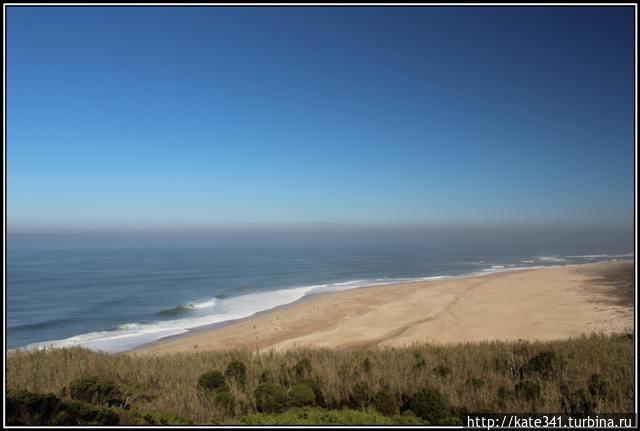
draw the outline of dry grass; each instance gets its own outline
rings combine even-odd
[[[236,399],[235,418],[255,411],[254,391],[263,372],[267,369],[274,382],[290,387],[295,379],[295,364],[306,358],[311,364],[310,378],[318,382],[328,408],[340,408],[348,406],[353,387],[364,380],[374,392],[386,386],[395,394],[399,406],[420,388],[427,386],[436,388],[449,399],[451,405],[472,412],[482,411],[501,412],[562,412],[562,393],[587,387],[592,374],[599,374],[613,390],[610,396],[598,402],[598,412],[634,412],[634,337],[628,335],[600,335],[550,342],[494,342],[441,346],[424,344],[400,348],[353,350],[305,349],[280,353],[272,352],[257,355],[247,351],[203,352],[153,356],[109,355],[78,348],[12,353],[7,358],[7,388],[51,393],[64,397],[64,389],[73,379],[91,375],[98,375],[112,380],[122,387],[130,399],[130,406],[137,411],[161,411],[187,418],[196,423],[207,423],[229,420],[197,387],[198,376],[207,371],[217,370],[223,371],[232,360],[239,360],[247,366],[246,385],[243,389],[231,383],[231,390]],[[526,401],[513,395],[500,402],[498,395],[500,388],[512,390],[522,378],[538,382],[542,388],[543,398],[535,401]],[[528,362],[536,353],[554,351],[558,361],[550,375],[524,371]],[[432,370],[439,366],[449,367],[451,374],[443,376]]]

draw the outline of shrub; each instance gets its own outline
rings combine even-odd
[[[213,371],[205,372],[199,377],[198,382],[198,386],[206,390],[213,391],[220,388],[224,386],[226,382],[224,375],[219,371],[215,370]]]
[[[437,366],[432,369],[433,372],[441,377],[446,377],[450,375],[451,375],[452,371],[450,368],[445,365],[441,365],[443,364]]]
[[[58,412],[54,418],[50,421],[49,425],[58,426],[75,426],[79,425],[78,421],[70,415],[64,410]]]
[[[170,413],[154,411],[144,413],[143,420],[145,421],[145,425],[190,425],[193,423],[187,419]]]
[[[216,392],[214,399],[214,404],[227,415],[232,415],[235,408],[236,400],[234,396],[232,395],[230,391],[226,390],[220,390]]]
[[[283,413],[270,415],[261,413],[247,415],[232,421],[225,422],[231,424],[256,425],[276,425],[280,426],[291,425],[337,425],[341,426],[360,425],[424,425],[421,420],[415,417],[407,416],[400,416],[390,417],[384,416],[372,409],[368,410],[353,410],[349,409],[335,410],[327,410],[315,407],[306,407],[308,408],[295,409],[289,410]]]
[[[63,401],[52,394],[41,394],[24,391],[9,391],[7,395],[7,411],[6,416],[7,424],[14,425],[117,425],[120,418],[114,411],[108,408],[98,407],[83,401],[73,400]]]
[[[254,393],[256,403],[256,407],[259,412],[270,413],[280,412],[285,408],[287,401],[287,392],[284,387],[271,383],[260,383],[257,387]]]
[[[538,373],[546,377],[550,376],[555,370],[558,359],[556,353],[553,351],[544,351],[539,353],[530,359],[529,360],[525,368],[525,371]]]
[[[466,419],[467,416],[470,416],[475,414],[478,412],[470,412],[468,408],[465,406],[452,406],[450,409],[450,417],[457,417],[462,419]],[[486,413],[492,413],[496,410],[494,408],[492,411]]]
[[[449,415],[449,403],[445,396],[443,395],[437,390],[433,388],[424,388],[415,393],[410,402],[410,409],[418,416],[428,421],[432,424],[436,424],[445,420]]]
[[[379,391],[374,395],[373,400],[373,405],[378,411],[384,415],[389,416],[396,414],[397,408],[396,398],[390,390],[385,388]]]
[[[586,389],[578,389],[563,397],[562,402],[564,411],[569,415],[579,417],[594,416],[597,405]]]
[[[404,392],[400,394],[399,404],[400,406],[400,412],[403,413],[406,411],[411,411],[410,404],[411,398],[413,394],[414,393],[408,394]]]
[[[362,364],[362,368],[364,372],[368,374],[369,373],[371,372],[372,366],[370,361],[369,358],[365,358]]]
[[[412,415],[407,415],[403,414],[401,415],[394,415],[391,419],[393,425],[424,425],[423,421],[414,414]]]
[[[297,383],[301,383],[305,384],[310,387],[313,391],[315,395],[315,401],[318,405],[325,406],[326,402],[324,395],[320,386],[315,380],[309,379],[299,379]]]
[[[416,352],[415,354],[414,352],[414,357],[415,361],[413,367],[416,369],[425,369],[427,368],[427,364],[426,362],[420,353]]]
[[[316,395],[312,388],[308,385],[304,383],[297,383],[290,389],[288,394],[289,400],[289,404],[292,406],[299,407],[313,404],[316,399]]]
[[[365,382],[359,382],[352,388],[351,401],[354,406],[358,408],[365,408],[370,404],[372,395],[367,383]]]
[[[115,405],[119,406],[125,403],[121,400],[122,394],[121,390],[111,381],[100,377],[90,376],[73,380],[68,387],[69,394],[71,398],[89,403]]]
[[[268,369],[264,369],[261,374],[259,378],[259,383],[264,383],[271,382],[273,381],[271,373],[272,372]]]
[[[102,408],[97,413],[93,422],[89,422],[88,424],[103,425],[118,425],[120,421],[120,417],[114,411],[110,409]]]
[[[120,419],[118,415],[112,410],[108,408],[98,407],[92,405],[85,402],[74,400],[64,401],[61,409],[74,419],[79,425],[117,425]]]
[[[304,378],[309,376],[312,368],[311,363],[308,358],[304,358],[297,362],[293,368],[295,375],[299,378]]]
[[[606,399],[611,398],[614,392],[613,392],[609,382],[604,379],[598,374],[592,374],[588,383],[588,388],[589,392],[594,399]]]
[[[510,389],[505,386],[501,386],[498,390],[496,396],[496,401],[497,405],[501,408],[505,408],[506,406],[506,402],[512,398],[514,394],[513,393]]]
[[[6,405],[6,420],[8,425],[46,425],[58,413],[60,401],[54,394],[39,394],[21,390],[10,390],[7,392]]]
[[[537,382],[532,381],[528,380],[523,381],[519,382],[515,385],[515,393],[521,398],[527,401],[535,401],[541,398],[542,394],[542,390],[541,385]]]
[[[464,424],[466,422],[461,419],[461,418],[455,416],[452,416],[445,418],[440,421],[440,424],[448,426],[460,426]]]
[[[244,386],[246,382],[246,366],[242,362],[234,360],[228,365],[225,371],[225,375],[228,379],[236,382],[239,386]]]

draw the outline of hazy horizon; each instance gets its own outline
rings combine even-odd
[[[634,251],[634,226],[584,226],[548,225],[528,226],[524,225],[496,226],[465,225],[415,226],[355,226],[319,224],[311,226],[256,226],[179,229],[132,228],[128,229],[73,229],[8,231],[7,242],[10,249],[31,248],[53,249],[60,248],[212,248],[245,247],[278,247],[389,246],[412,247],[424,245],[446,248],[471,244],[489,249],[503,247],[507,249],[536,249],[540,253],[554,254],[572,250],[581,253],[629,253]]]

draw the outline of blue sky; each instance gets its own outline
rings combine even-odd
[[[632,7],[506,8],[44,8],[9,7],[7,19],[7,192],[9,229],[109,228],[269,225],[557,224],[632,225],[634,216],[634,11]]]

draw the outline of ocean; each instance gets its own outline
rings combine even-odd
[[[627,250],[603,250],[563,248],[562,253],[539,253],[536,249],[495,247],[491,251],[481,244],[459,244],[451,247],[369,245],[347,246],[297,246],[202,248],[9,249],[7,259],[6,314],[6,349],[77,345],[108,352],[126,351],[165,337],[184,333],[191,329],[241,318],[316,294],[397,282],[491,273],[526,268],[586,263],[634,256]]]

